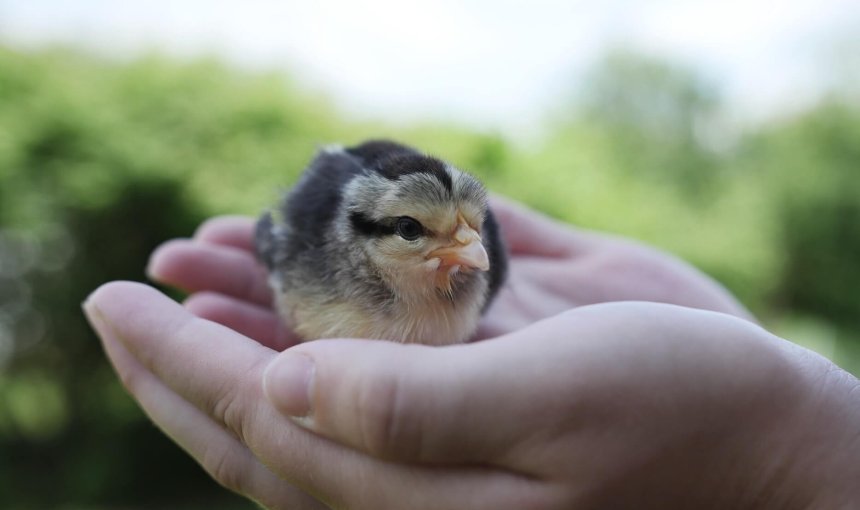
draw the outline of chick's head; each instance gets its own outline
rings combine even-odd
[[[435,158],[412,154],[394,156],[380,162],[375,170],[352,180],[346,189],[347,233],[367,258],[376,275],[385,280],[397,295],[404,298],[422,298],[442,294],[452,298],[458,289],[476,281],[480,273],[489,269],[489,259],[481,235],[487,212],[487,193],[482,184],[473,177]]]

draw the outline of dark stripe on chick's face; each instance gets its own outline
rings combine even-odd
[[[354,211],[350,213],[349,218],[354,230],[361,235],[372,237],[378,237],[390,235],[394,235],[397,230],[393,221],[376,221],[368,217],[360,212]]]

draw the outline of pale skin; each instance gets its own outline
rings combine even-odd
[[[152,420],[225,486],[272,508],[422,509],[753,508],[857,508],[860,497],[860,382],[828,361],[776,337],[751,322],[749,314],[723,288],[680,261],[634,243],[563,226],[511,203],[496,200],[493,205],[512,253],[510,281],[482,323],[479,343],[438,347],[350,339],[324,340],[301,344],[272,311],[264,274],[250,253],[252,220],[232,217],[210,220],[189,240],[171,241],[152,255],[150,276],[193,293],[182,307],[146,285],[116,282],[100,287],[84,305],[122,382]]]

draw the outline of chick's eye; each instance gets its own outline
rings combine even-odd
[[[397,219],[396,226],[396,233],[405,240],[412,241],[418,239],[423,233],[423,226],[416,220],[410,217],[401,217]]]

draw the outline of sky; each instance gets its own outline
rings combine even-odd
[[[126,58],[156,49],[181,56],[218,55],[239,68],[286,70],[304,86],[327,93],[345,110],[361,116],[403,121],[420,119],[451,120],[490,130],[513,131],[538,124],[563,100],[574,95],[579,80],[609,49],[622,47],[683,62],[701,71],[722,89],[731,108],[751,119],[765,118],[802,107],[820,94],[848,64],[836,47],[860,48],[860,0],[712,0],[588,1],[436,0],[428,3],[397,0],[342,1],[94,0],[0,0],[0,43],[26,48],[53,43],[71,44],[114,57]]]

